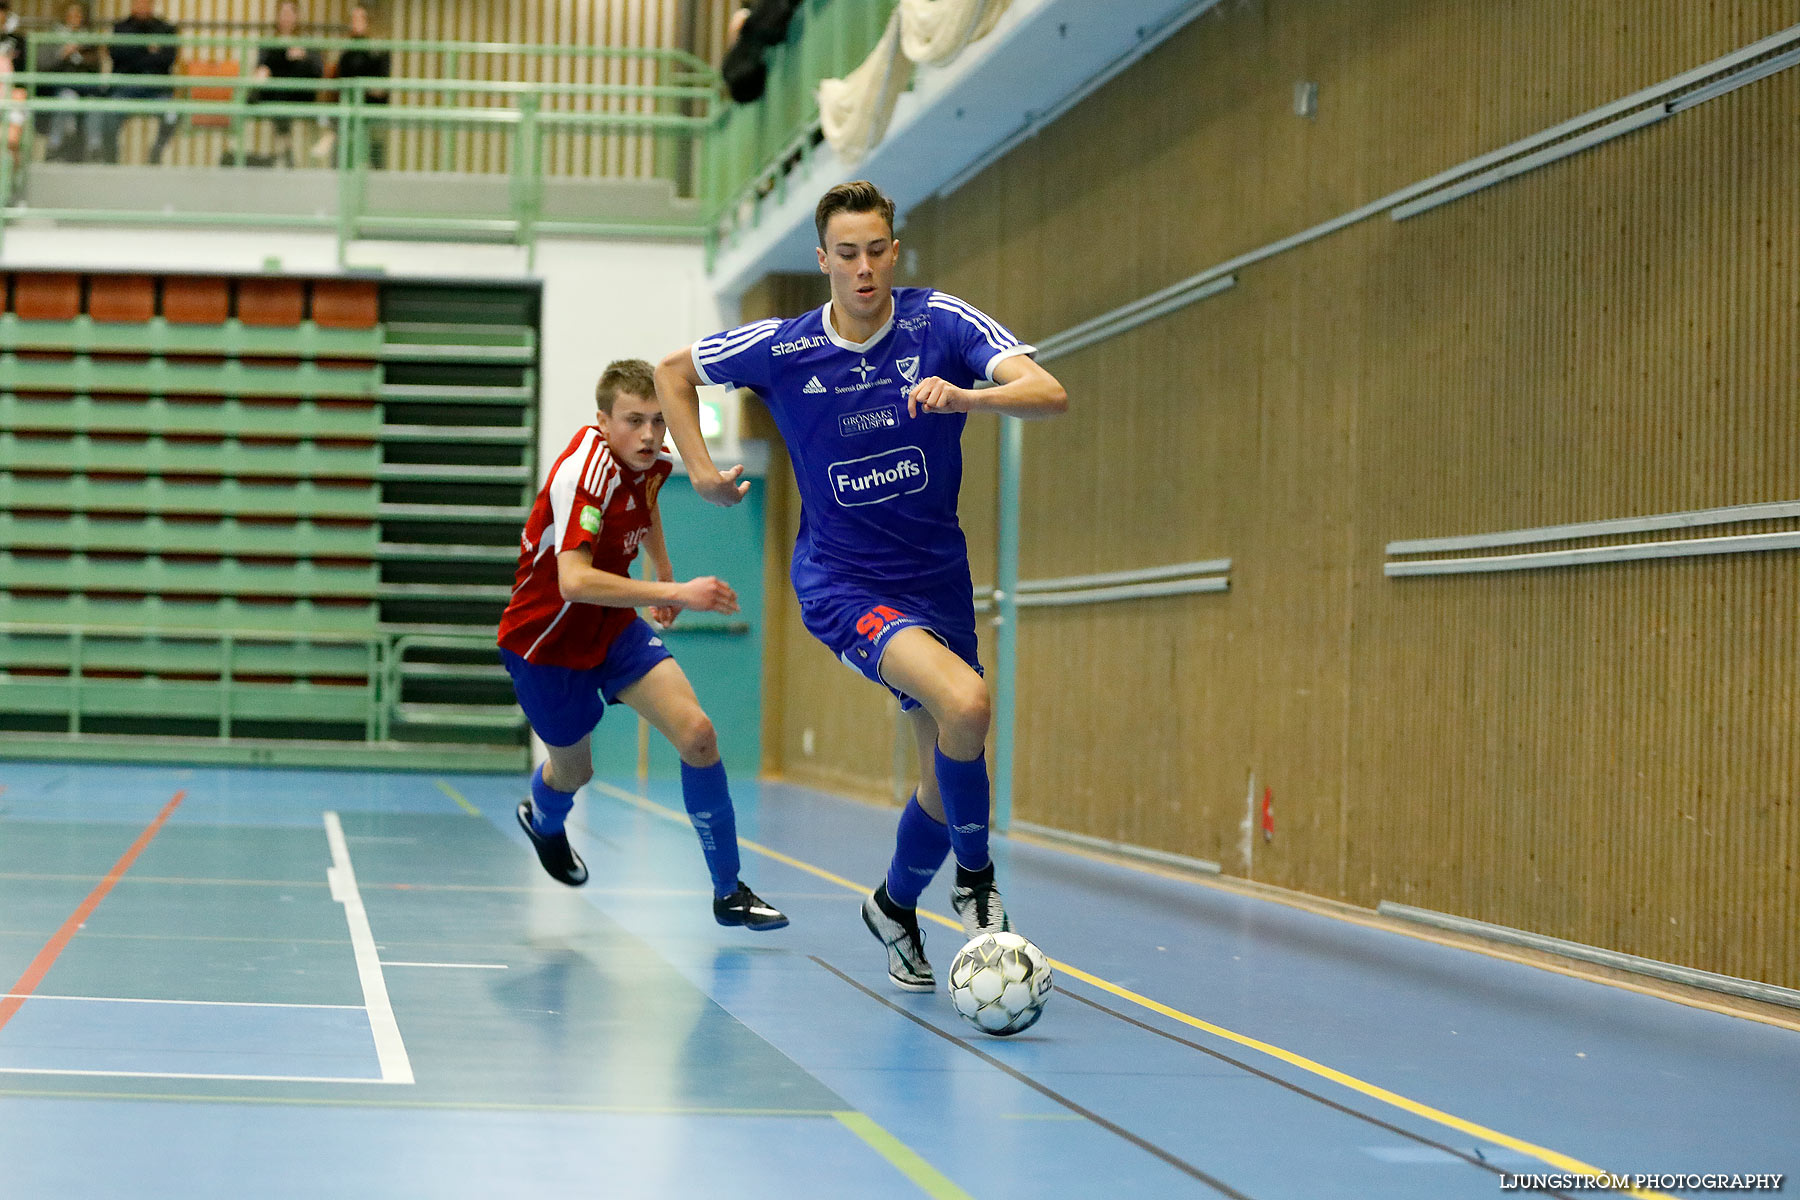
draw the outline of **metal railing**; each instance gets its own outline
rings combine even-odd
[[[779,196],[784,178],[816,149],[822,138],[816,90],[821,80],[843,76],[862,62],[879,41],[898,0],[806,0],[794,13],[785,43],[770,50],[766,58],[767,80],[765,95],[754,103],[727,107],[719,116],[715,132],[706,139],[701,194],[713,237],[725,237],[754,222],[757,202],[770,194]]]
[[[67,693],[67,703],[60,708],[67,735],[82,734],[84,719],[155,716],[133,701],[147,680],[180,691],[189,704],[169,716],[213,722],[219,741],[232,739],[234,721],[283,719],[289,722],[360,724],[365,744],[391,744],[395,725],[420,722],[408,714],[403,699],[403,682],[409,652],[420,649],[492,650],[492,634],[420,636],[408,634],[122,626],[0,622],[0,642],[9,643],[8,659],[0,664],[0,688],[15,688],[12,707],[20,711],[48,711],[25,701],[25,689],[34,686]],[[348,659],[296,672],[301,675],[324,675],[340,681],[300,703],[292,686],[267,681],[269,662],[245,662],[243,648],[251,645],[341,647],[355,654],[361,669],[351,673]],[[523,727],[524,718],[514,705],[469,706],[467,720],[431,721],[491,729],[507,737]],[[21,663],[12,641],[20,638],[61,644],[58,654]],[[161,647],[167,652],[151,657],[117,648],[131,643]],[[286,689],[297,701],[285,709],[280,698]],[[142,699],[154,702],[157,694],[146,691]]]
[[[82,41],[102,45],[170,45],[185,53],[222,51],[236,74],[89,74],[27,70],[13,73],[6,105],[23,116],[17,159],[0,153],[0,194],[9,198],[0,221],[25,213],[13,199],[17,170],[31,171],[41,133],[37,118],[67,114],[104,123],[113,150],[121,124],[133,117],[174,114],[189,131],[205,127],[208,149],[236,167],[272,166],[273,120],[299,126],[297,141],[330,143],[327,166],[336,172],[335,212],[170,211],[165,203],[112,207],[38,205],[33,217],[95,221],[334,228],[343,242],[369,233],[497,238],[529,245],[542,233],[698,235],[698,215],[656,214],[618,219],[545,211],[546,180],[634,179],[666,181],[673,197],[697,196],[701,142],[718,123],[719,76],[699,58],[677,50],[354,39],[200,35],[166,36],[95,34]],[[284,46],[323,51],[386,50],[394,56],[391,76],[306,80],[254,77],[259,52]],[[505,179],[504,195],[482,212],[447,211],[432,187],[395,188],[404,180],[388,179],[386,208],[372,201],[372,181],[425,170]],[[47,58],[47,44],[67,42],[68,34],[33,33],[27,41],[27,66]],[[470,67],[484,62],[504,78],[465,78]],[[119,88],[152,89],[160,95],[128,98],[107,94]],[[296,98],[298,89],[335,98]]]

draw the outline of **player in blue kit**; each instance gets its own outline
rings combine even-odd
[[[763,320],[708,337],[665,358],[655,373],[658,396],[696,492],[717,505],[735,505],[748,490],[740,465],[722,473],[713,462],[700,432],[697,385],[751,387],[766,401],[789,450],[803,506],[790,574],[807,628],[847,665],[896,693],[912,724],[920,756],[920,787],[902,813],[888,875],[862,906],[865,924],[887,946],[890,977],[903,989],[925,991],[935,986],[916,916],[917,899],[952,850],[957,861],[951,902],[968,936],[1011,928],[988,855],[989,779],[984,754],[991,709],[977,654],[972,585],[957,505],[961,476],[960,439],[969,411],[988,411],[1020,417],[1056,416],[1068,407],[1064,389],[1003,326],[959,298],[928,288],[893,288],[897,251],[893,203],[872,184],[861,180],[831,189],[817,206],[818,262],[831,283],[831,302],[794,320]]]

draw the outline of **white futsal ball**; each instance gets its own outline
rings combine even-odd
[[[1036,946],[1014,932],[979,934],[962,947],[951,964],[949,979],[950,996],[958,1013],[982,1032],[1005,1037],[1026,1030],[1038,1020],[1054,985],[1049,961]]]

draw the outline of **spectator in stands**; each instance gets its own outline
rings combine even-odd
[[[733,101],[748,104],[761,98],[766,87],[766,71],[764,57],[768,49],[784,42],[790,21],[801,0],[755,0],[752,4],[739,9],[733,14],[728,27],[729,44],[721,66],[721,72]]]
[[[9,205],[17,201],[22,191],[22,174],[20,170],[19,155],[25,114],[22,106],[27,97],[24,89],[13,86],[10,78],[15,68],[23,69],[23,41],[17,30],[19,19],[8,0],[0,0],[0,97],[4,97],[6,113],[5,126],[5,146],[11,161],[11,188],[3,200]]]
[[[387,51],[355,47],[340,52],[335,65],[334,76],[339,79],[385,79],[391,75],[391,54]],[[386,126],[383,122],[370,122],[369,165],[376,168],[385,167]],[[352,39],[368,39],[370,32],[370,12],[367,4],[356,4],[351,8],[349,24]],[[368,87],[364,93],[365,104],[387,106],[391,97],[386,88]],[[322,158],[329,154],[331,138],[324,140],[325,154],[315,147],[315,154]]]
[[[323,59],[319,52],[299,46],[266,47],[260,51],[255,79],[310,80],[315,86],[297,85],[256,90],[253,100],[288,104],[316,103],[318,93],[317,82],[324,78]],[[293,166],[292,137],[293,117],[270,118],[275,140],[274,153],[289,166]],[[281,38],[292,38],[298,35],[299,7],[295,0],[282,0],[277,9],[275,35]]]
[[[18,32],[19,16],[15,13],[9,0],[0,0],[0,53],[14,70],[25,70],[23,36]]]
[[[151,84],[123,84],[117,81],[118,76],[167,76],[173,74],[177,52],[175,45],[111,45],[108,50],[115,82],[110,95],[119,99],[170,100],[174,94],[171,87]],[[174,36],[178,27],[156,15],[154,0],[131,0],[130,14],[114,23],[114,34]],[[173,112],[164,112],[159,119],[157,135],[148,157],[150,164],[160,163],[167,146],[179,125],[179,115]],[[107,161],[117,162],[119,132],[130,114],[110,113],[107,119],[104,138]]]
[[[83,35],[91,36],[89,7],[85,0],[69,0],[63,6],[61,19],[51,32],[58,36],[40,70],[70,77],[38,86],[38,95],[70,100],[100,94],[104,87],[98,82],[102,53],[97,43],[80,40]],[[48,114],[46,160],[53,162],[81,162],[101,156],[101,114],[61,111]]]

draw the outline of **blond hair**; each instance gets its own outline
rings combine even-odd
[[[610,414],[617,394],[623,392],[645,399],[654,399],[656,395],[654,369],[647,361],[640,359],[624,359],[609,363],[602,373],[596,388],[596,404],[599,411]]]

